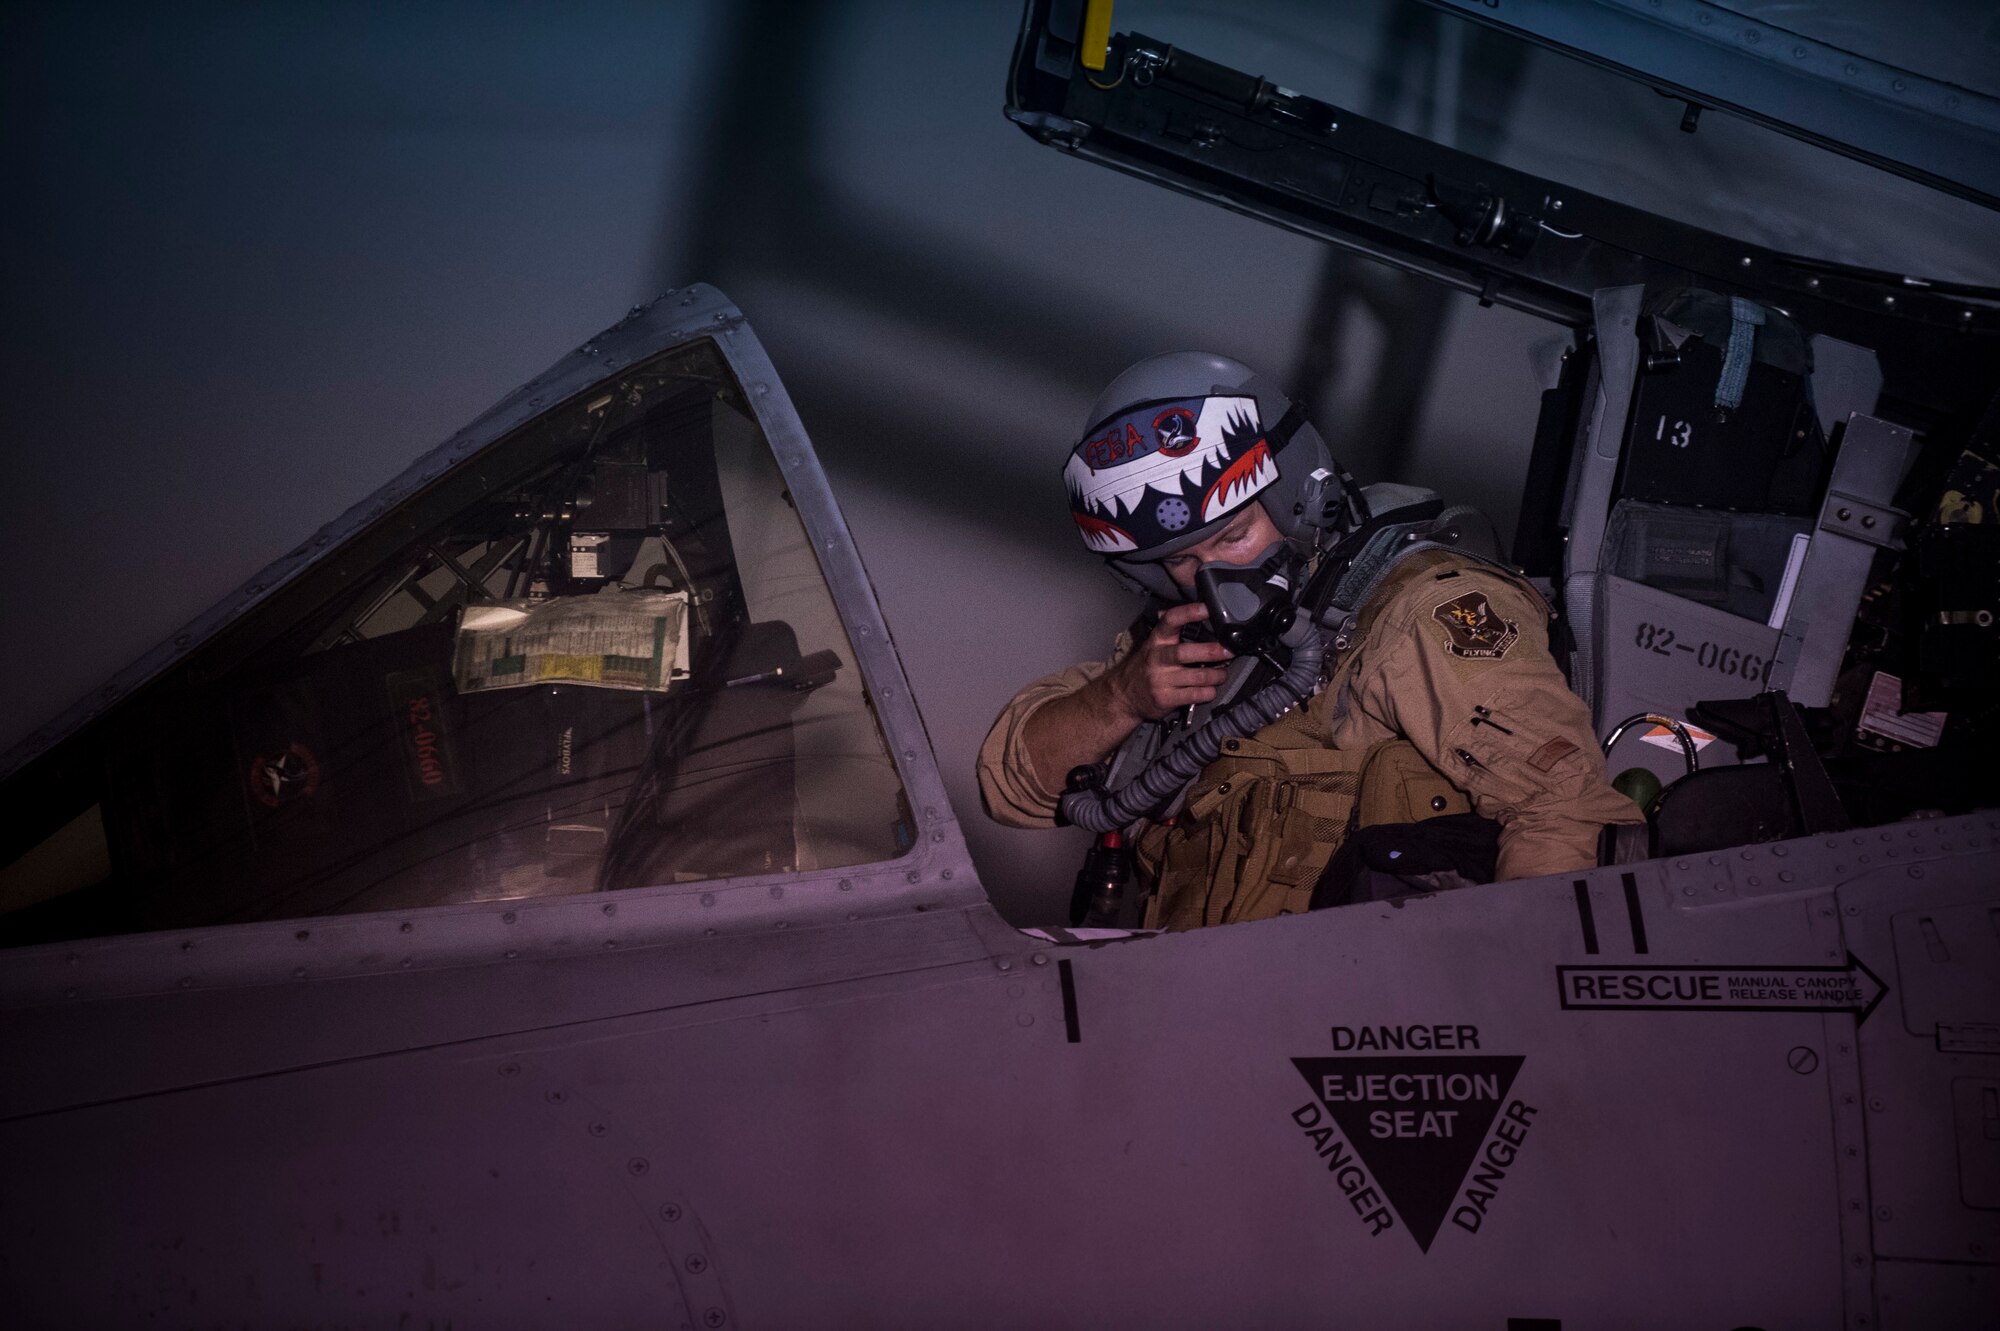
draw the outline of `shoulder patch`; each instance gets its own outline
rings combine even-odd
[[[1500,660],[1518,639],[1520,630],[1515,622],[1502,619],[1495,613],[1484,593],[1473,590],[1444,602],[1433,608],[1432,617],[1446,629],[1445,647],[1449,653],[1469,659]]]

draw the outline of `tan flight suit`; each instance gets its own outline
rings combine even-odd
[[[1174,827],[1147,827],[1138,842],[1141,867],[1159,877],[1148,925],[1177,929],[1302,911],[1327,862],[1351,825],[1409,821],[1471,809],[1500,824],[1499,879],[1522,878],[1595,866],[1601,827],[1641,821],[1637,807],[1609,786],[1586,705],[1568,688],[1547,646],[1545,602],[1526,583],[1497,568],[1444,551],[1426,551],[1399,563],[1344,631],[1346,651],[1329,650],[1327,687],[1253,736],[1225,744],[1224,753],[1197,780]],[[1081,664],[1033,682],[1009,701],[981,747],[977,772],[988,813],[1010,827],[1051,826],[1065,773],[1037,773],[1023,743],[1026,721],[1040,705],[1087,685],[1131,649],[1122,633],[1108,661]]]

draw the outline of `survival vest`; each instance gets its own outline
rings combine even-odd
[[[1173,823],[1146,827],[1135,846],[1142,877],[1156,884],[1144,927],[1180,930],[1306,911],[1322,873],[1354,828],[1471,812],[1469,798],[1405,739],[1386,740],[1358,751],[1330,747],[1333,712],[1361,655],[1349,645],[1334,663],[1324,688],[1253,735],[1224,742],[1221,755],[1198,777]],[[1466,557],[1445,550],[1425,550],[1403,559],[1383,578],[1341,637],[1358,646],[1398,590],[1428,571]]]

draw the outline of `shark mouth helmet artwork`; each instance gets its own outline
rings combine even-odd
[[[1098,424],[1072,450],[1063,469],[1073,517],[1088,548],[1099,555],[1148,557],[1233,513],[1277,480],[1279,473],[1261,421],[1257,399],[1247,395],[1214,395],[1138,405]]]
[[[1113,579],[1136,593],[1172,602],[1184,595],[1160,561],[1202,543],[1253,502],[1259,504],[1277,531],[1304,555],[1325,547],[1367,517],[1365,502],[1297,401],[1245,363],[1212,352],[1187,350],[1156,354],[1131,365],[1101,392],[1085,418],[1086,426],[1065,453],[1063,468],[1070,509],[1086,548],[1102,558]]]

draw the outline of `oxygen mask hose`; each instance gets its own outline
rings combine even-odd
[[[1216,715],[1176,747],[1159,757],[1120,790],[1108,793],[1095,784],[1101,777],[1100,769],[1082,768],[1072,774],[1071,789],[1058,800],[1059,820],[1099,833],[1119,830],[1156,811],[1177,795],[1220,755],[1223,741],[1256,733],[1309,696],[1319,682],[1326,646],[1326,635],[1308,620],[1301,619],[1286,636],[1293,639],[1291,663],[1282,675],[1249,698]],[[1088,774],[1087,783],[1077,781],[1078,774]]]

